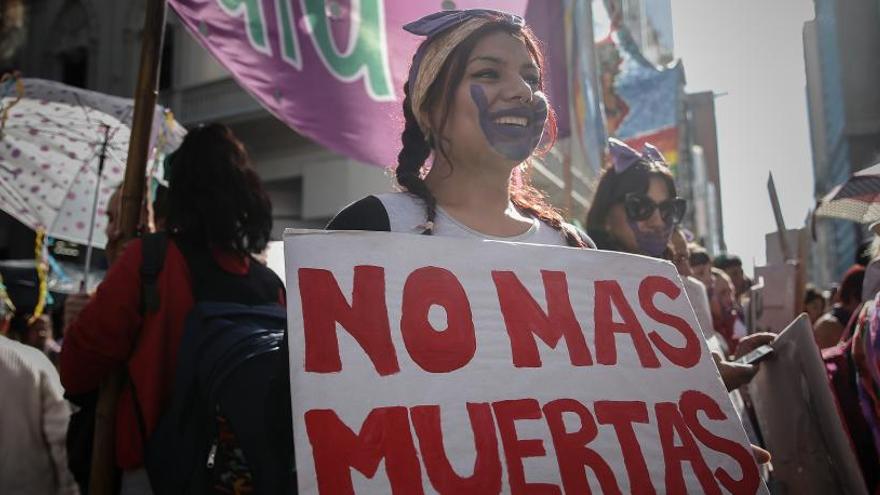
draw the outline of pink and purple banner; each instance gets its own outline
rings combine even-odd
[[[374,0],[169,0],[170,4],[195,38],[270,112],[298,132],[335,151],[371,165],[386,167],[395,164],[403,122],[401,109],[402,91],[412,56],[421,39],[402,30],[402,25],[443,8],[491,8],[523,15],[545,44],[551,72],[549,94],[558,114],[562,135],[568,132],[568,96],[561,0],[546,0],[529,4],[528,0],[460,0],[454,1]]]

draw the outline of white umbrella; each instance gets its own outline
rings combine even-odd
[[[54,81],[10,78],[2,82],[0,105],[0,208],[35,230],[44,229],[48,236],[102,248],[106,242],[104,231],[106,224],[105,207],[114,189],[123,179],[134,104],[133,100],[67,86]],[[154,153],[167,153],[176,148],[185,134],[185,129],[157,105],[152,140]],[[100,177],[98,173],[102,149],[106,143],[106,158]]]
[[[842,184],[837,186],[822,198],[815,212],[816,217],[839,218],[867,224],[880,220],[880,163],[859,171]]]

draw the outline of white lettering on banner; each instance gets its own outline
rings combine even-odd
[[[294,427],[299,482],[302,493],[593,493],[766,493],[743,431],[695,323],[694,316],[672,264],[642,257],[565,248],[384,233],[291,231],[285,237]]]
[[[265,15],[263,8],[262,0],[217,0],[217,3],[225,13],[233,17],[244,17],[245,26],[248,39],[250,46],[255,50],[268,56],[272,56],[272,51],[268,40]]]
[[[337,80],[347,83],[363,80],[365,89],[370,98],[376,101],[396,101],[389,60],[383,0],[352,0],[347,10],[349,29],[346,46],[341,50],[334,39],[324,0],[300,0],[301,18],[306,36],[310,38],[317,54],[326,69]],[[297,35],[297,19],[293,6],[294,0],[215,0],[225,13],[236,18],[243,18],[249,43],[254,50],[269,57],[273,56],[270,40],[272,31],[267,24],[263,2],[268,1],[274,6],[278,43],[282,60],[298,71],[304,70],[300,42]]]
[[[281,39],[281,52],[283,60],[298,70],[302,70],[302,59],[298,39],[295,32],[295,20],[292,7],[289,0],[276,0],[276,18]]]
[[[318,54],[325,66],[335,78],[348,83],[364,77],[366,91],[372,99],[378,101],[394,101],[396,97],[393,87],[389,62],[383,0],[351,0],[349,17],[350,29],[348,37],[348,46],[343,50],[339,50],[333,38],[326,13],[324,0],[301,0],[302,7],[311,27],[310,36]]]

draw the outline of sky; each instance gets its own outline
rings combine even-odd
[[[716,113],[719,148],[723,221],[728,252],[740,255],[749,272],[753,264],[761,265],[765,262],[764,234],[776,230],[766,186],[768,173],[772,171],[787,229],[803,227],[809,209],[814,205],[812,161],[806,101],[802,32],[804,22],[814,18],[813,0],[672,0],[675,57],[683,59],[688,92],[711,90],[726,95],[716,97]]]

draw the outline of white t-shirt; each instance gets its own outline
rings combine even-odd
[[[491,236],[472,229],[454,219],[438,206],[434,223],[434,235],[464,238],[474,238],[559,246],[569,246],[562,233],[542,221],[532,218],[532,226],[523,234],[507,237]],[[391,231],[405,233],[421,233],[425,228],[425,207],[423,202],[418,198],[410,194],[402,193],[388,193],[375,195],[381,202],[387,213]]]

